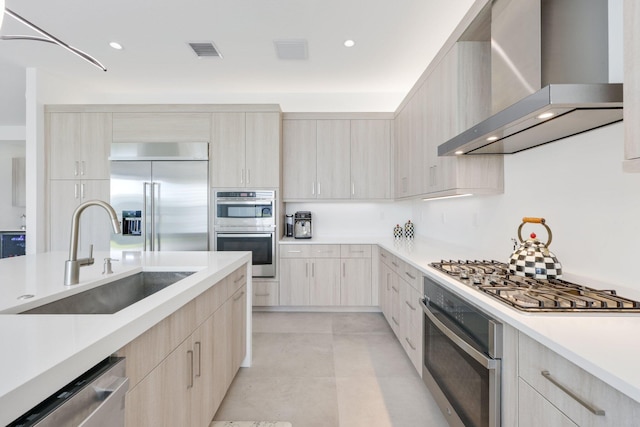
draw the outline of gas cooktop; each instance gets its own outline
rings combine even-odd
[[[455,278],[459,281],[492,296],[500,301],[523,311],[532,312],[554,312],[558,311],[575,312],[640,312],[640,302],[618,296],[615,290],[600,290],[558,279],[541,280],[510,274],[508,264],[496,261],[465,261],[443,260],[439,262],[432,262],[431,266]]]

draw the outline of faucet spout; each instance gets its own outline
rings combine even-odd
[[[119,234],[121,231],[119,222],[115,211],[112,206],[105,202],[100,200],[90,200],[83,203],[77,207],[72,216],[71,234],[70,243],[69,258],[65,264],[65,276],[64,285],[69,286],[79,283],[79,270],[81,266],[93,264],[92,251],[89,256],[89,258],[78,260],[78,250],[79,230],[80,218],[83,211],[90,206],[99,206],[105,209],[110,217],[112,227],[115,234]]]

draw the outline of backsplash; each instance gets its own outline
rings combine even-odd
[[[554,143],[505,157],[505,194],[426,202],[413,201],[413,215],[418,235],[476,248],[479,258],[494,258],[505,262],[513,249],[511,238],[517,238],[517,230],[523,216],[544,217],[553,233],[553,240],[550,248],[562,263],[565,272],[587,277],[614,285],[616,289],[627,288],[640,291],[635,266],[640,259],[640,251],[637,244],[640,239],[640,174],[626,174],[622,172],[623,148],[623,124],[618,123]],[[528,223],[523,229],[523,239],[534,231],[542,241],[546,241],[546,231],[538,225]]]

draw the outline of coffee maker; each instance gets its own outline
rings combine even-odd
[[[307,211],[297,211],[294,216],[294,238],[299,239],[307,239],[312,237],[312,227],[311,223],[312,219],[311,212]]]

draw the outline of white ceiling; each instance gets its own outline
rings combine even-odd
[[[2,96],[0,107],[0,125],[24,124],[24,68],[30,67],[83,93],[82,101],[123,103],[134,102],[261,102],[280,103],[284,111],[394,111],[473,2],[469,0],[203,0],[121,0],[99,1],[73,0],[6,0],[6,7],[67,43],[93,56],[105,65],[108,71],[104,72],[57,46],[35,41],[0,41],[0,89]],[[305,60],[277,60],[273,40],[304,39],[308,41],[309,58]],[[195,41],[212,41],[225,58],[198,59],[186,44]],[[6,15],[0,35],[37,34]],[[117,52],[107,45],[111,40],[121,43],[125,49]],[[343,41],[350,38],[357,42],[351,50],[342,46]],[[371,108],[362,108],[369,101]]]

